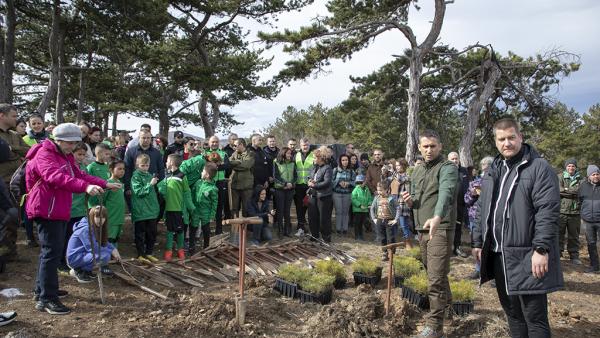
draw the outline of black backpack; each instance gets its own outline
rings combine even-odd
[[[26,195],[26,185],[25,181],[26,175],[26,165],[29,160],[25,160],[18,168],[13,174],[10,180],[9,185],[9,189],[12,196],[14,200],[16,206],[20,207],[20,206],[24,205]]]

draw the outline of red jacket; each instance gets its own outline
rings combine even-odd
[[[28,194],[26,202],[26,212],[29,219],[39,218],[51,220],[68,221],[70,217],[70,213],[72,202],[72,193],[84,193],[88,185],[93,184],[106,188],[106,181],[87,174],[79,169],[72,154],[66,155],[61,152],[58,146],[53,141],[46,139],[41,143],[34,145],[26,155],[28,162],[26,166],[26,186]]]

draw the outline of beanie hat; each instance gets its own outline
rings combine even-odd
[[[587,175],[588,177],[592,175],[594,173],[599,173],[600,171],[599,167],[595,165],[588,165],[587,170]]]
[[[365,178],[365,176],[363,175],[357,175],[355,181],[358,182],[364,182]]]
[[[564,166],[566,167],[571,164],[575,166],[576,168],[577,166],[577,160],[573,158],[571,158],[565,161],[565,165]]]
[[[0,163],[8,161],[10,156],[10,149],[9,145],[4,139],[0,138]]]
[[[369,160],[369,157],[367,153],[363,153],[360,155],[360,159],[361,161],[364,160]]]
[[[55,140],[69,141],[73,142],[74,141],[80,141],[82,140],[80,128],[76,125],[72,123],[63,123],[56,126],[53,130],[53,135]]]

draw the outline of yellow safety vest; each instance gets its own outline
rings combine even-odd
[[[296,153],[295,159],[297,174],[297,179],[296,184],[307,184],[309,176],[314,164],[314,158],[312,150],[306,157],[304,163],[302,160],[302,155],[301,151]]]

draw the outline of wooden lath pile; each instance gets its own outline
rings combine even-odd
[[[238,282],[239,261],[239,248],[226,241],[221,241],[218,247],[208,249],[198,253],[186,260],[183,265],[178,262],[162,262],[157,264],[143,263],[136,260],[127,261],[122,263],[122,269],[115,268],[115,275],[126,282],[158,297],[168,300],[168,292],[162,293],[155,289],[165,287],[169,289],[187,287],[204,287],[222,283]],[[333,259],[345,264],[352,262],[354,258],[342,251],[324,242],[317,240],[300,239],[279,244],[247,248],[245,258],[245,270],[248,275],[256,277],[261,276],[276,275],[279,265],[301,260],[310,265],[309,259]]]

